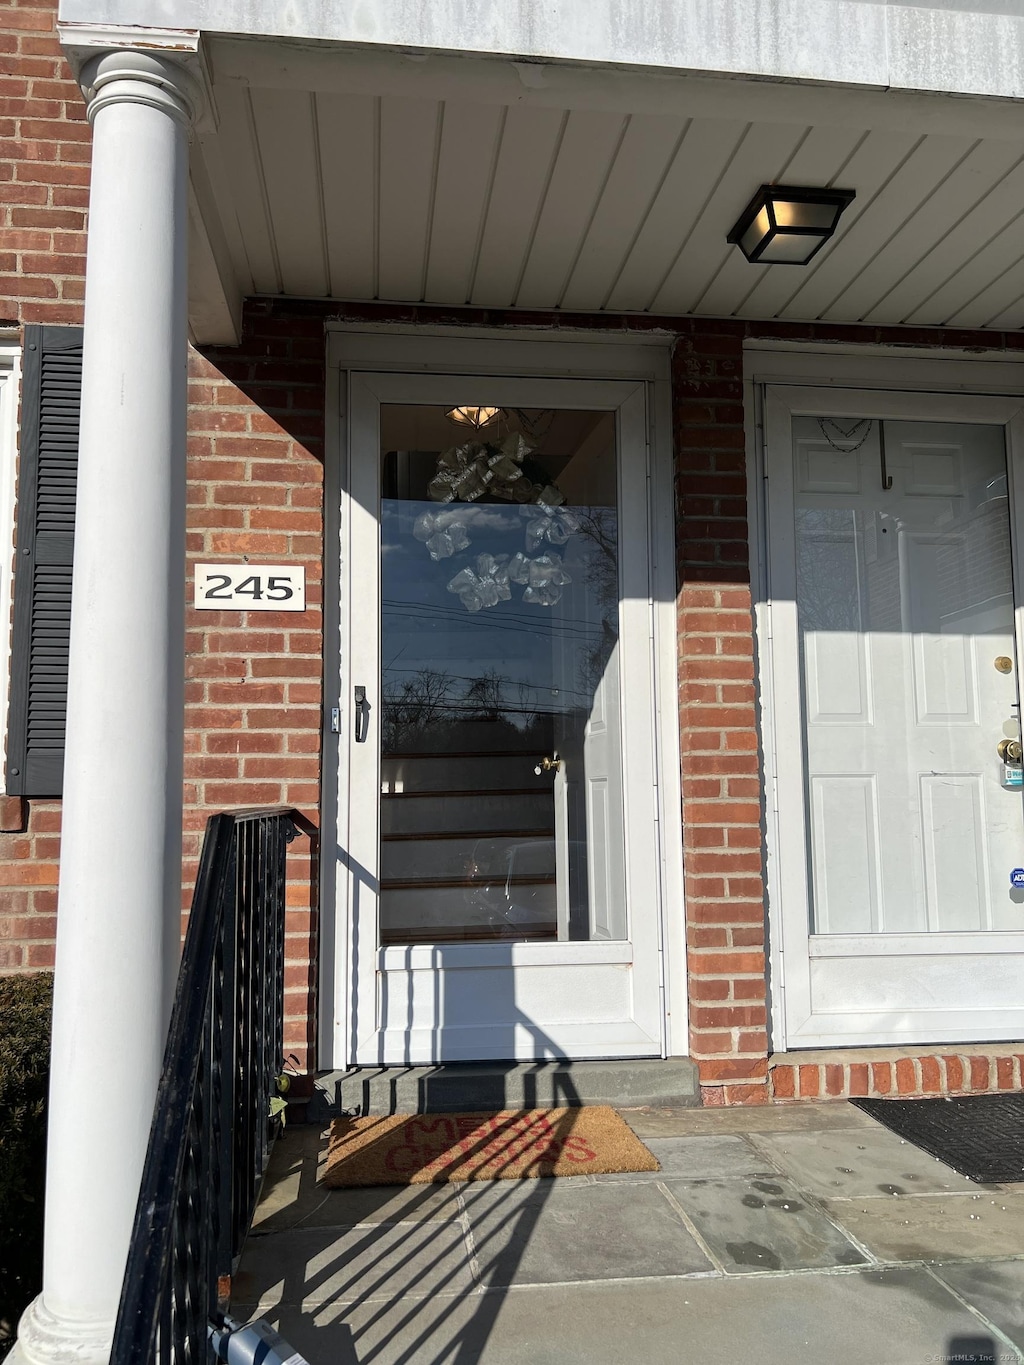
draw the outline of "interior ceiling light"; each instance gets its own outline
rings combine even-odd
[[[738,245],[749,262],[771,264],[807,264],[833,234],[843,211],[856,195],[853,190],[819,189],[801,187],[762,185],[726,238],[730,243]]]
[[[491,423],[500,415],[502,410],[498,407],[476,406],[457,406],[447,410],[445,416],[455,423],[478,430]]]

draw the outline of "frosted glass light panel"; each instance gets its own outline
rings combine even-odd
[[[620,723],[619,599],[616,428],[609,412],[504,410],[477,431],[455,424],[441,406],[386,405],[382,410],[381,554],[382,566],[381,938],[384,944],[504,940],[613,940],[626,938]]]
[[[799,417],[794,423],[796,572],[814,933],[823,934],[949,933],[1022,927],[1024,891],[1011,885],[1011,873],[1023,860],[1021,767],[1002,758],[999,744],[1020,737],[1006,461],[1002,429],[975,425]]]

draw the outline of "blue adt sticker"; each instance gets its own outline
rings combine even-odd
[[[1010,883],[1012,888],[1024,888],[1024,868],[1014,868],[1010,874]]]

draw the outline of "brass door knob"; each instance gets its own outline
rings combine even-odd
[[[1024,747],[1019,739],[1003,739],[998,745],[997,751],[1004,764],[1020,764],[1024,758]]]
[[[550,757],[544,756],[535,768],[535,774],[540,775],[545,772],[556,771],[560,769],[561,763],[561,759],[556,756]]]

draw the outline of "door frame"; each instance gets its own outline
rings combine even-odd
[[[1019,659],[1024,660],[1024,365],[1017,357],[940,353],[892,347],[811,348],[781,343],[752,344],[745,347],[745,391],[751,534],[758,551],[752,568],[759,705],[762,714],[769,940],[769,991],[772,1051],[801,1048],[982,1041],[992,1036],[992,1020],[948,1038],[925,1021],[885,1044],[869,1031],[826,1031],[817,1025],[794,1026],[793,1019],[808,1014],[810,939],[807,915],[806,855],[802,819],[799,833],[785,831],[780,816],[779,783],[803,782],[803,753],[787,753],[778,733],[777,674],[781,644],[776,637],[769,594],[768,553],[772,514],[768,492],[766,442],[771,387],[793,394],[801,411],[813,413],[827,406],[829,390],[869,390],[880,399],[880,415],[896,419],[982,421],[1005,428],[1012,524],[1015,631]],[[840,957],[856,945],[823,941],[813,949],[815,957]],[[988,951],[999,951],[998,939],[1019,941],[1016,935],[985,935]],[[883,954],[882,943],[857,947],[856,955]],[[964,935],[949,935],[950,943],[935,948],[963,947]],[[793,896],[793,884],[803,885],[803,895]]]
[[[320,955],[320,1067],[343,1067],[353,1063],[353,945],[349,911],[336,889],[340,831],[348,827],[348,785],[341,766],[347,752],[344,740],[350,692],[342,615],[343,571],[348,529],[342,511],[348,478],[351,379],[359,373],[459,374],[536,379],[568,378],[643,382],[647,389],[648,431],[648,516],[652,594],[651,629],[655,699],[653,758],[657,785],[659,938],[665,1006],[664,1050],[669,1055],[687,1054],[686,979],[679,752],[676,698],[675,570],[669,344],[663,336],[628,346],[597,333],[576,335],[470,328],[454,330],[363,325],[331,328],[327,340],[324,593],[325,663]],[[340,735],[331,728],[333,709],[340,710]]]

